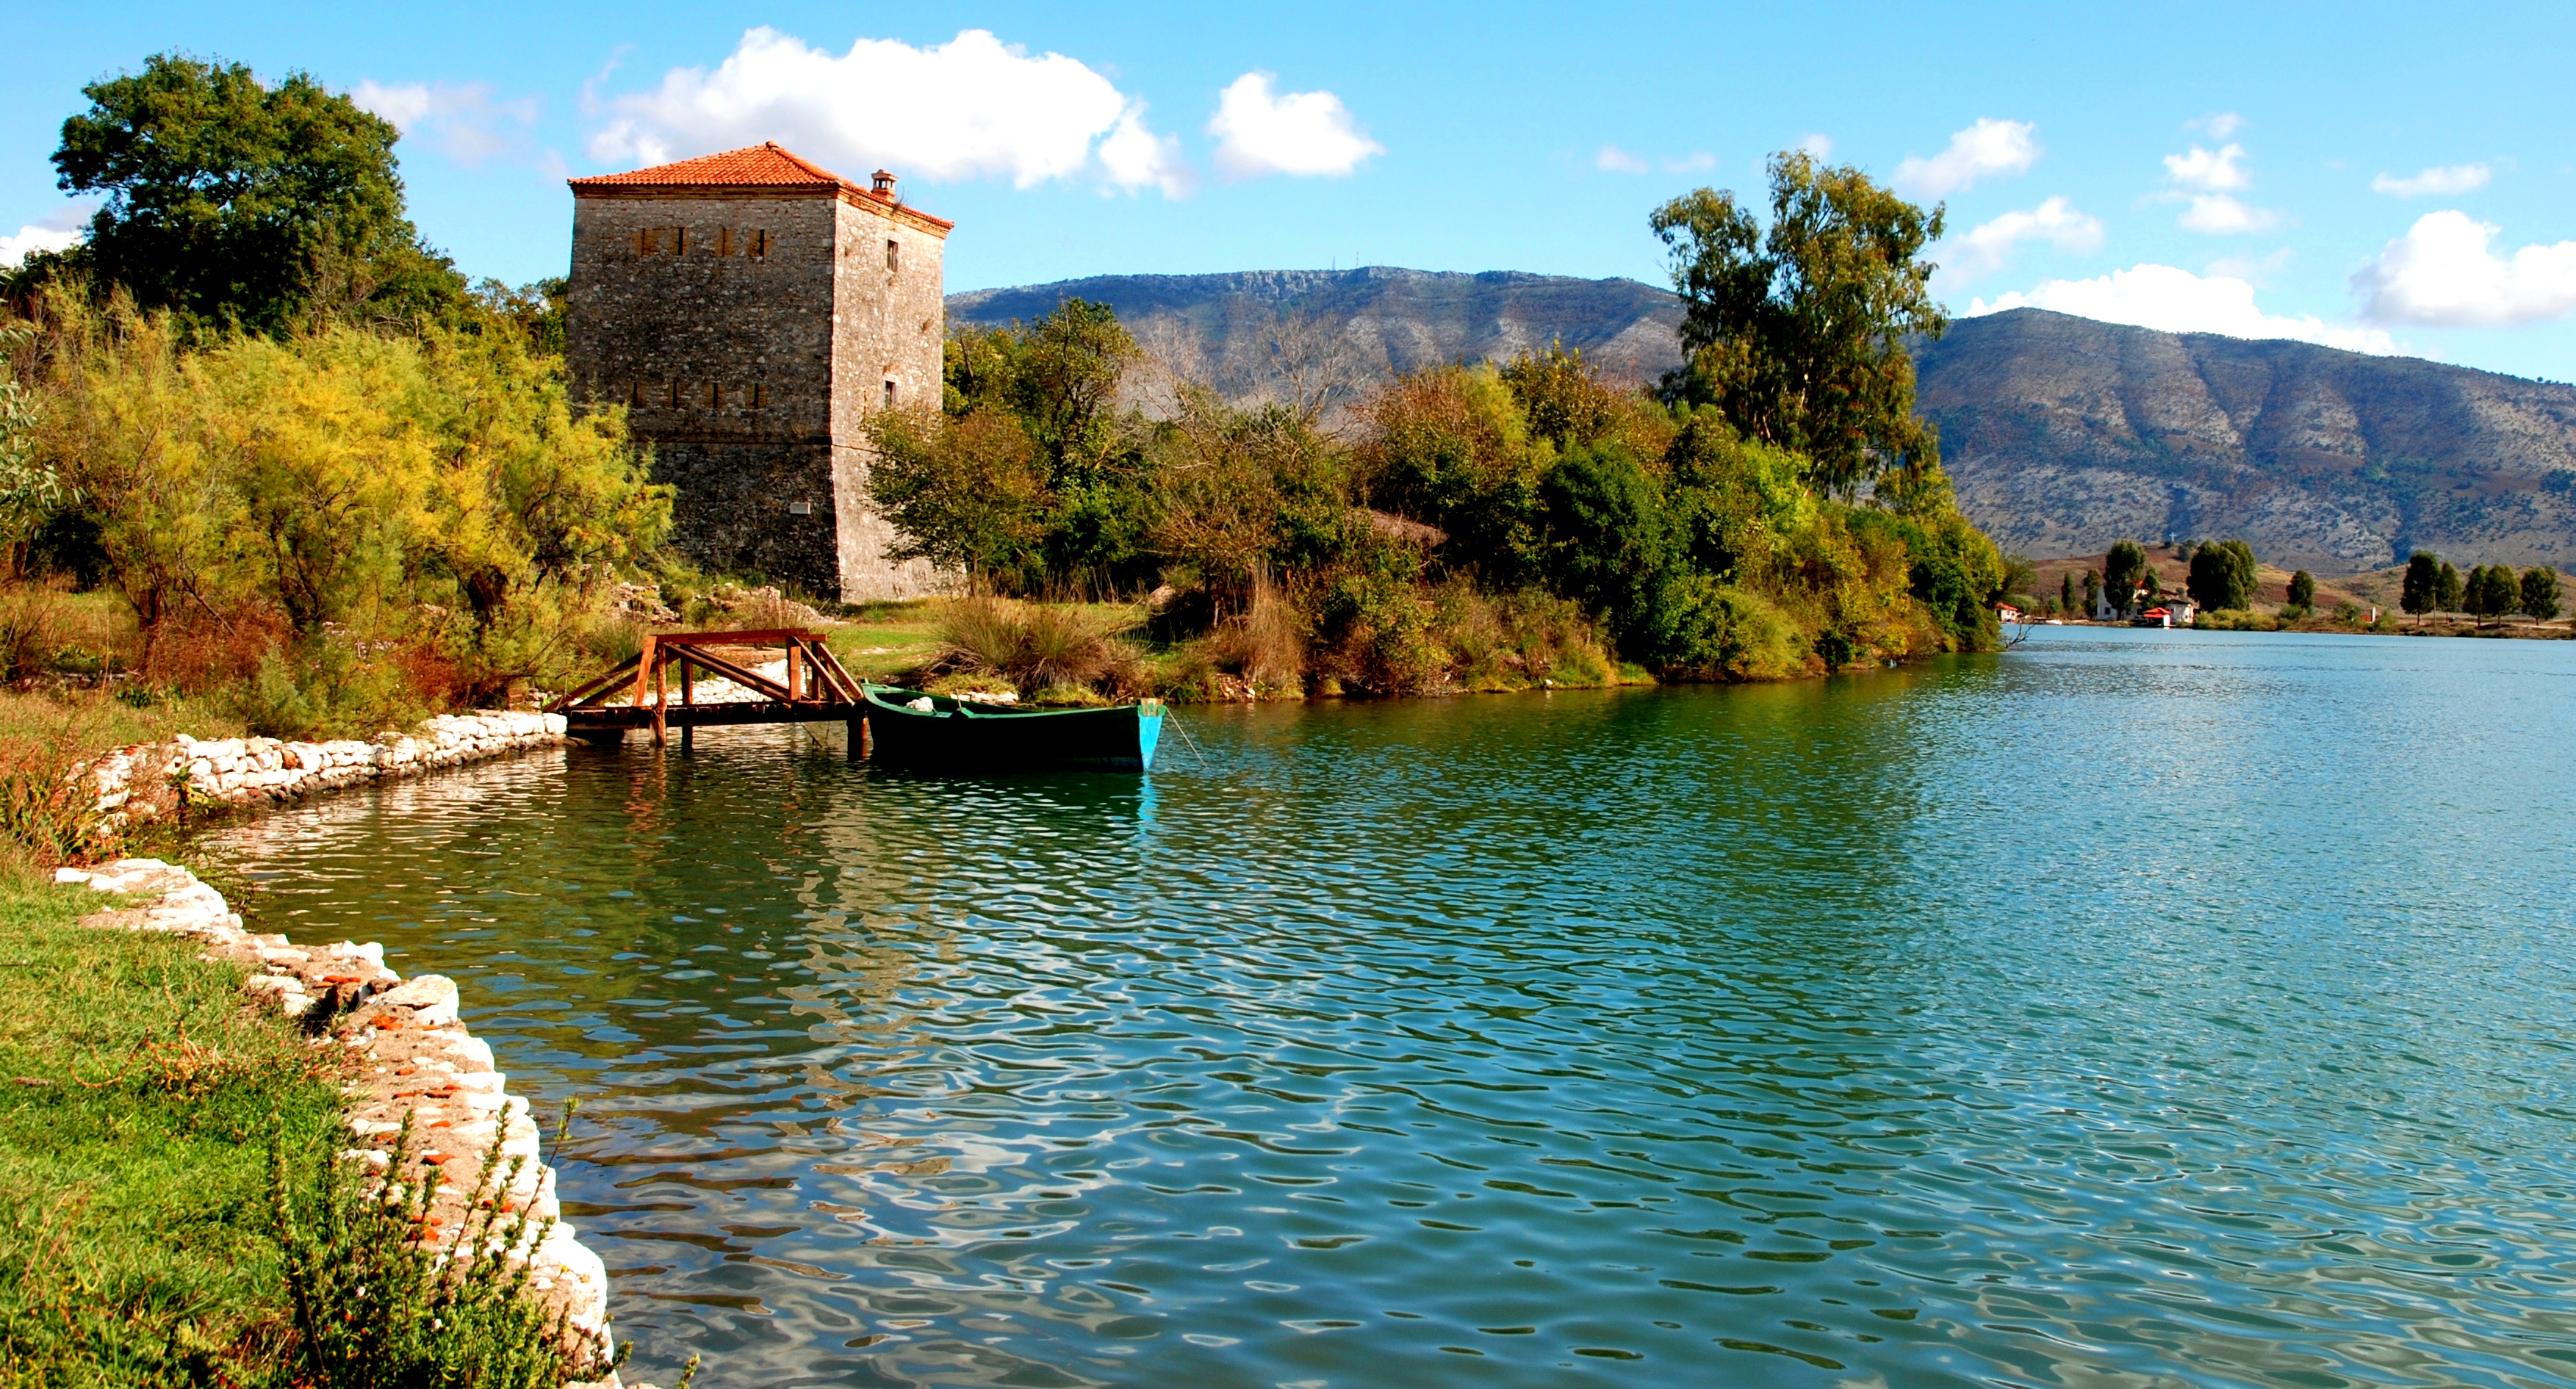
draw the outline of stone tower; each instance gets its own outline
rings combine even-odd
[[[924,561],[890,562],[895,534],[865,499],[869,452],[861,424],[872,410],[940,402],[943,340],[942,247],[953,224],[905,206],[883,170],[865,188],[767,144],[635,171],[569,181],[575,200],[567,327],[567,368],[577,396],[627,405],[633,437],[654,449],[654,479],[676,485],[675,542],[693,560],[715,572],[756,572],[846,601],[916,596],[943,587],[946,577]]]

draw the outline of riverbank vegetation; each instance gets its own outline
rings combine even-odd
[[[2151,547],[2127,540],[2115,542],[2105,554],[2029,562],[2007,559],[2018,593],[2034,596],[2015,605],[2036,616],[2090,621],[2102,592],[2129,592],[2130,602],[2111,605],[2133,615],[2179,591],[2199,606],[2192,625],[2220,630],[2349,632],[2563,638],[2576,634],[2563,619],[2566,577],[2552,567],[2474,566],[2465,574],[2432,552],[2417,552],[2406,565],[2322,579],[2303,569],[2288,572],[2262,563],[2243,540]]]
[[[1727,194],[1703,190],[1661,209],[1653,225],[1673,251],[1691,364],[1647,390],[1609,383],[1575,352],[1420,370],[1360,399],[1331,433],[1310,401],[1228,402],[1200,384],[1162,379],[1108,309],[1075,299],[1021,329],[958,331],[949,342],[941,410],[878,417],[874,497],[922,555],[1001,595],[1148,593],[1154,630],[1197,643],[1176,662],[1265,691],[1400,693],[1614,680],[1622,669],[1663,679],[1776,679],[1993,644],[2002,559],[1955,508],[1930,432],[1915,415],[1906,334],[1944,328],[1918,255],[1941,223],[1848,169],[1825,168],[1794,152],[1773,161],[1768,226]]]

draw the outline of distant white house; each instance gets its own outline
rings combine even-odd
[[[2196,606],[2185,594],[2161,594],[2151,603],[2141,585],[2128,595],[2126,604],[2114,604],[2112,593],[2106,588],[2096,593],[2094,620],[2105,622],[2125,621],[2137,625],[2167,627],[2195,625]]]
[[[2000,622],[2009,625],[2020,624],[2025,620],[2021,610],[2009,603],[1997,603],[1996,611]]]

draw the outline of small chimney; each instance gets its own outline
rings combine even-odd
[[[891,199],[895,196],[894,190],[897,183],[897,177],[885,169],[879,169],[873,174],[871,184],[872,192],[879,197]]]

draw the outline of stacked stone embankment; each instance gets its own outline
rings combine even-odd
[[[178,804],[241,806],[280,803],[318,791],[414,775],[497,756],[565,743],[566,720],[561,715],[517,712],[436,716],[408,734],[386,731],[370,741],[297,742],[255,737],[201,741],[183,734],[170,743],[136,745],[109,752],[74,775],[89,777],[96,790],[95,808],[110,831],[161,816]]]
[[[510,1095],[488,1044],[471,1036],[459,1019],[457,986],[444,976],[422,975],[406,980],[384,965],[380,944],[293,945],[284,935],[252,933],[218,892],[182,868],[151,859],[126,859],[93,870],[61,869],[57,880],[151,898],[141,907],[105,911],[83,919],[91,927],[176,932],[206,943],[202,958],[247,967],[246,989],[292,1018],[327,1023],[315,1043],[349,1049],[354,1073],[347,1121],[355,1143],[342,1157],[408,1184],[434,1166],[442,1174],[428,1229],[431,1240],[449,1252],[469,1225],[469,1203],[488,1157],[496,1177],[514,1158],[518,1165],[497,1199],[509,1215],[523,1212],[544,1235],[525,1248],[531,1287],[583,1330],[607,1337],[607,1276],[602,1262],[561,1219],[556,1174],[540,1157],[539,1130],[523,1097]],[[395,1139],[407,1117],[412,1127],[414,1170],[391,1174]]]

